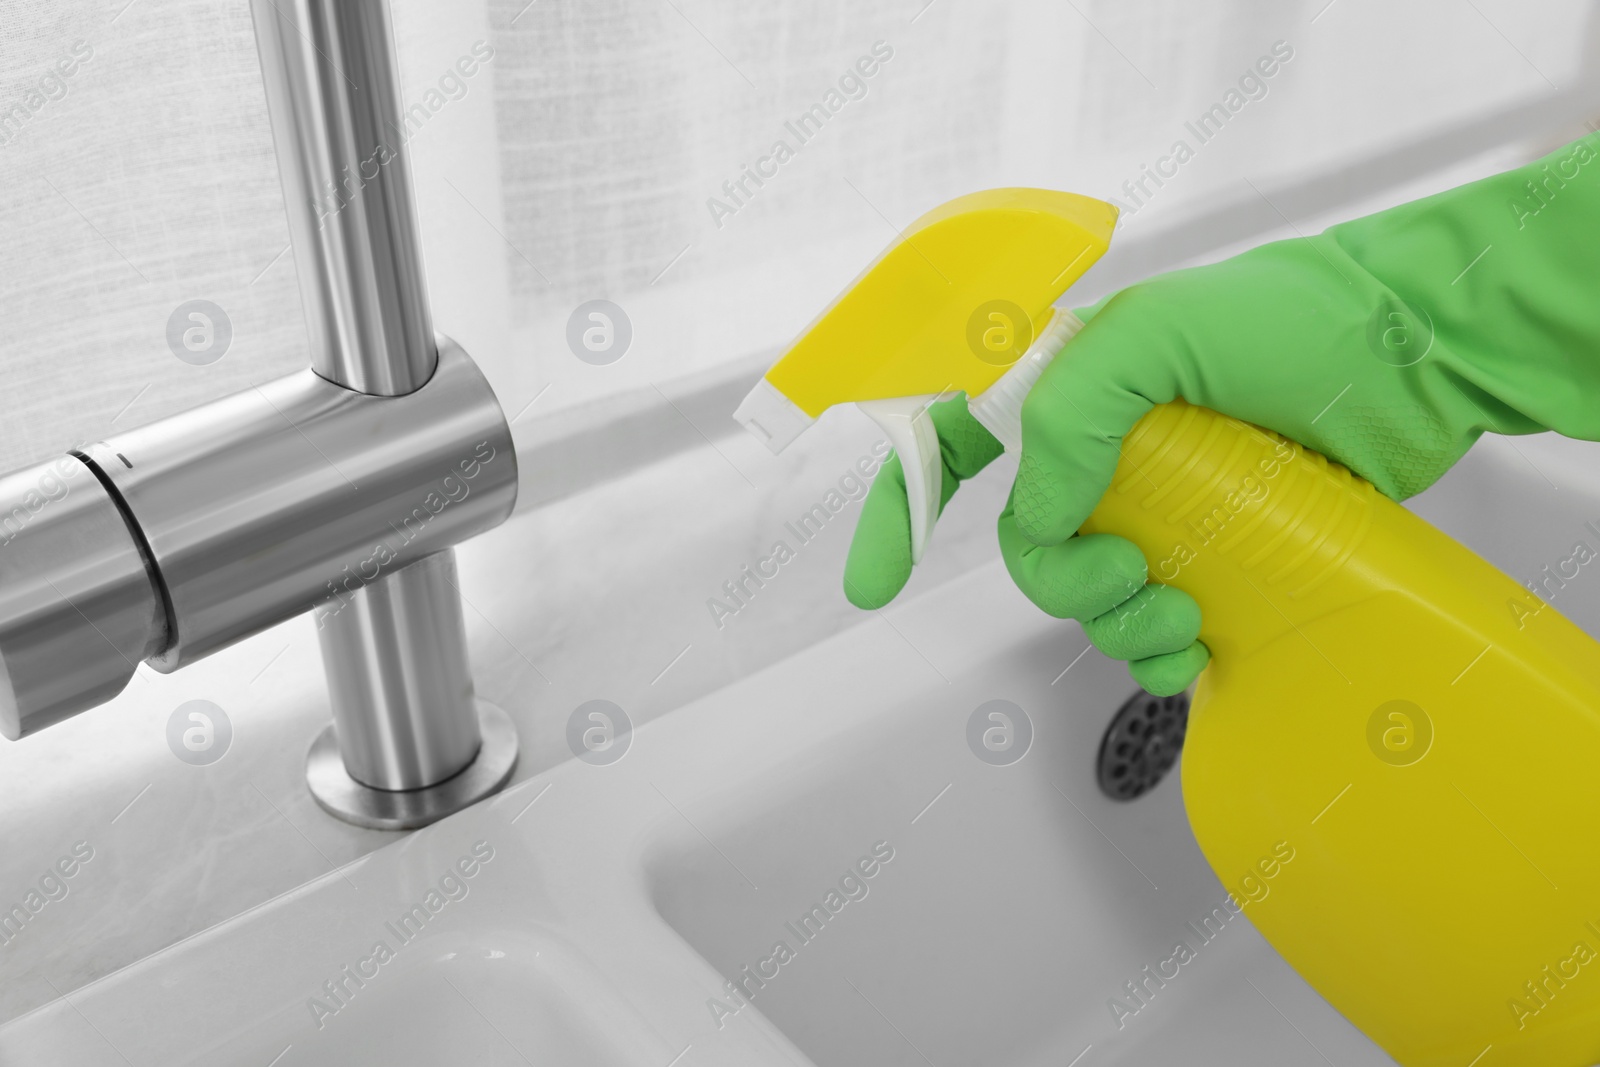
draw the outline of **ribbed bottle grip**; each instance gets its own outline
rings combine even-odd
[[[1179,400],[1152,408],[1123,439],[1121,459],[1110,491],[1084,525],[1083,532],[1107,532],[1129,537],[1151,554],[1152,574],[1164,581],[1176,576],[1158,566],[1164,558],[1194,560],[1212,554],[1226,560],[1240,580],[1283,591],[1291,600],[1307,596],[1338,572],[1366,536],[1372,520],[1372,486],[1320,454],[1258,427]]]

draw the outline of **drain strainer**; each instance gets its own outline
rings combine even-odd
[[[1100,789],[1108,797],[1118,800],[1133,800],[1156,786],[1175,764],[1185,740],[1190,699],[1186,693],[1160,698],[1140,691],[1125,702],[1112,719],[1103,737],[1097,759],[1097,776]]]

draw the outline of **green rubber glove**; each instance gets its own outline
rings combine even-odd
[[[844,588],[849,602],[862,609],[875,610],[888,604],[908,582],[913,568],[909,508],[903,469],[899,456],[892,451],[877,475],[863,503],[844,573]],[[962,481],[972,477],[1004,452],[1002,444],[968,413],[964,396],[931,405],[928,410],[939,439],[942,463],[940,514]]]
[[[1205,648],[1196,641],[1200,622],[1199,605],[1179,589],[1146,583],[1146,563],[1136,546],[1124,538],[1103,534],[1072,537],[1063,544],[1044,547],[1025,540],[1017,529],[1010,501],[998,520],[1001,554],[1014,581],[1035,604],[1053,616],[1080,620],[1092,642],[1109,656],[1129,660],[1134,679],[1150,691],[1168,695],[1184,689],[1208,660]],[[890,455],[864,501],[845,568],[844,585],[847,598],[857,607],[874,611],[890,602],[906,584],[912,572],[910,522],[903,471],[898,457]],[[940,440],[942,467],[941,512],[960,485],[1002,454],[1004,448],[967,410],[965,397],[933,404],[929,410]]]
[[[1092,641],[1107,654],[1130,660],[1134,678],[1153,693],[1172,693],[1188,685],[1207,661],[1195,602],[1174,588],[1144,584],[1145,567],[1132,545],[1115,537],[1074,535],[1110,483],[1124,435],[1151,406],[1180,397],[1281,433],[1341,462],[1398,501],[1435,482],[1485,431],[1519,435],[1552,429],[1572,437],[1600,440],[1600,175],[1600,136],[1582,139],[1529,166],[1335,227],[1318,236],[1269,244],[1217,264],[1157,276],[1078,314],[1089,322],[1030,392],[1023,411],[1023,450],[1011,504],[998,523],[1002,554],[1017,585],[1048,613],[1082,619]],[[894,554],[894,479],[879,478],[864,508],[846,574],[864,580],[851,600],[869,608],[888,601],[909,576],[909,550]],[[945,497],[978,468],[983,448],[946,449]],[[943,413],[938,429],[961,423],[961,414]]]

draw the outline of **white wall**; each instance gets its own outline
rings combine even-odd
[[[1075,0],[908,0],[873,4],[804,0],[752,4],[722,0],[451,0],[398,0],[397,24],[408,99],[417,99],[481,39],[497,54],[412,140],[437,321],[478,355],[523,434],[553,414],[627,390],[673,390],[683,376],[781,346],[904,225],[942,200],[979,187],[1029,183],[1113,196],[1280,39],[1295,57],[1125,225],[1110,258],[1083,283],[1082,296],[1168,262],[1291,233],[1506,165],[1581,129],[1572,115],[1539,99],[1575,91],[1591,8],[1579,0],[1286,3]],[[0,374],[0,468],[9,468],[304,365],[306,352],[250,24],[244,1],[7,0],[0,32],[0,110],[23,102],[80,38],[94,48],[59,98],[45,101],[0,149]],[[879,40],[895,53],[825,128],[720,227],[705,202],[761,154]],[[219,364],[191,368],[168,352],[164,327],[173,307],[195,296],[217,301],[234,321],[234,346]],[[571,310],[589,298],[613,299],[633,319],[634,343],[622,361],[598,368],[576,360],[564,340]],[[1307,176],[1325,180],[1315,196],[1296,189]],[[1387,166],[1383,182],[1357,180]]]
[[[1369,153],[1398,147],[1497,110],[1572,86],[1588,5],[1340,0],[1317,17],[1325,1],[1229,3],[937,0],[912,21],[925,0],[866,5],[835,0],[758,4],[613,0],[569,6],[540,1],[500,34],[505,53],[499,99],[509,238],[549,280],[512,254],[515,336],[524,396],[553,381],[541,411],[784,344],[908,222],[945,199],[985,186],[1031,183],[1108,197],[1157,158],[1277,40],[1289,42],[1294,58],[1134,217],[1118,242],[1153,233],[1225,201],[1307,176],[1334,173]],[[895,49],[862,101],[850,103],[735,215],[717,226],[705,204],[849,67],[879,39]],[[592,368],[572,359],[562,339],[567,315],[578,302],[595,297],[612,298],[635,320],[634,349],[614,367]],[[1514,144],[1505,154],[1421,179],[1431,188],[1521,158],[1527,148]],[[506,0],[493,8],[502,28],[526,0]],[[1263,204],[1280,237],[1293,233]]]

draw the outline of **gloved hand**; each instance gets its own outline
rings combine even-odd
[[[1013,504],[1010,500],[998,519],[1001,554],[1014,581],[1035,604],[1053,616],[1080,620],[1092,642],[1109,656],[1129,660],[1134,679],[1151,692],[1166,694],[1182,691],[1205,665],[1209,654],[1197,640],[1200,620],[1199,606],[1182,590],[1146,582],[1146,563],[1133,542],[1110,534],[1075,535],[1062,543],[1045,548],[1023,539],[1013,518]],[[845,567],[844,588],[850,603],[868,610],[885,606],[904,587],[912,571],[909,507],[899,456],[889,456],[864,502]],[[943,466],[941,512],[959,486],[1004,452],[1000,443],[968,413],[964,397],[933,404],[929,410],[939,436]]]
[[[1179,397],[1280,433],[1341,462],[1396,500],[1406,499],[1436,481],[1485,430],[1519,435],[1552,429],[1572,437],[1600,440],[1600,165],[1599,136],[1581,140],[1534,164],[1299,239],[1265,245],[1223,262],[1157,276],[1078,314],[1088,323],[1046,371],[1023,405],[1023,452],[1010,503],[998,522],[1002,554],[1017,585],[1047,613],[1082,620],[1090,639],[1110,656],[1129,659],[1134,679],[1154,694],[1176,693],[1190,683],[1207,662],[1196,603],[1178,589],[1145,583],[1145,563],[1131,543],[1108,535],[1075,535],[1110,484],[1123,436],[1150,407]],[[909,522],[897,463],[887,464],[865,503],[846,569],[846,595],[862,608],[886,604],[910,577]],[[945,460],[945,498],[1001,450],[957,400],[934,406]]]

